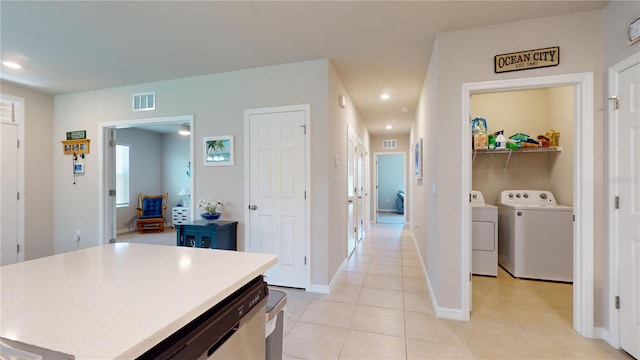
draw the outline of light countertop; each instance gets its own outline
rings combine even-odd
[[[0,330],[3,337],[75,355],[77,359],[131,359],[140,355],[251,280],[264,272],[277,261],[274,255],[170,246],[118,243],[94,247],[0,267]]]

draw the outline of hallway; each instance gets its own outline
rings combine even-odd
[[[502,270],[497,278],[474,277],[473,286],[474,311],[469,323],[435,318],[420,260],[409,230],[402,225],[372,225],[363,241],[359,244],[329,295],[314,294],[299,290],[281,289],[288,293],[284,325],[284,359],[427,359],[434,358],[467,359],[583,358],[598,359],[632,359],[627,355],[610,347],[603,341],[582,338],[571,328],[571,285],[514,279]]]

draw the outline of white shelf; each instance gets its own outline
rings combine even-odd
[[[477,150],[473,150],[472,166],[475,161],[477,154],[508,154],[508,156],[505,163],[504,170],[506,170],[508,166],[512,153],[536,153],[557,152],[561,152],[563,147],[547,147],[545,148],[541,147],[536,148],[527,148],[509,149]]]

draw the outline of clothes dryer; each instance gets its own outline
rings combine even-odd
[[[506,190],[501,192],[498,207],[498,222],[499,226],[498,237],[498,263],[514,277],[567,282],[573,282],[573,208],[569,206],[557,205],[555,198],[550,191],[530,190]]]
[[[472,273],[476,275],[497,276],[498,259],[498,216],[497,207],[485,203],[483,195],[480,191],[473,190],[471,193],[472,215]]]

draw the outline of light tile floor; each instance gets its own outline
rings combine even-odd
[[[571,327],[572,285],[514,279],[502,269],[497,278],[473,277],[473,310],[470,322],[446,320],[435,317],[417,252],[409,231],[402,225],[373,225],[366,237],[357,247],[344,271],[339,277],[330,295],[313,294],[300,290],[280,288],[288,293],[284,325],[284,359],[559,359],[633,359],[624,353],[612,348],[602,341],[582,338]]]

